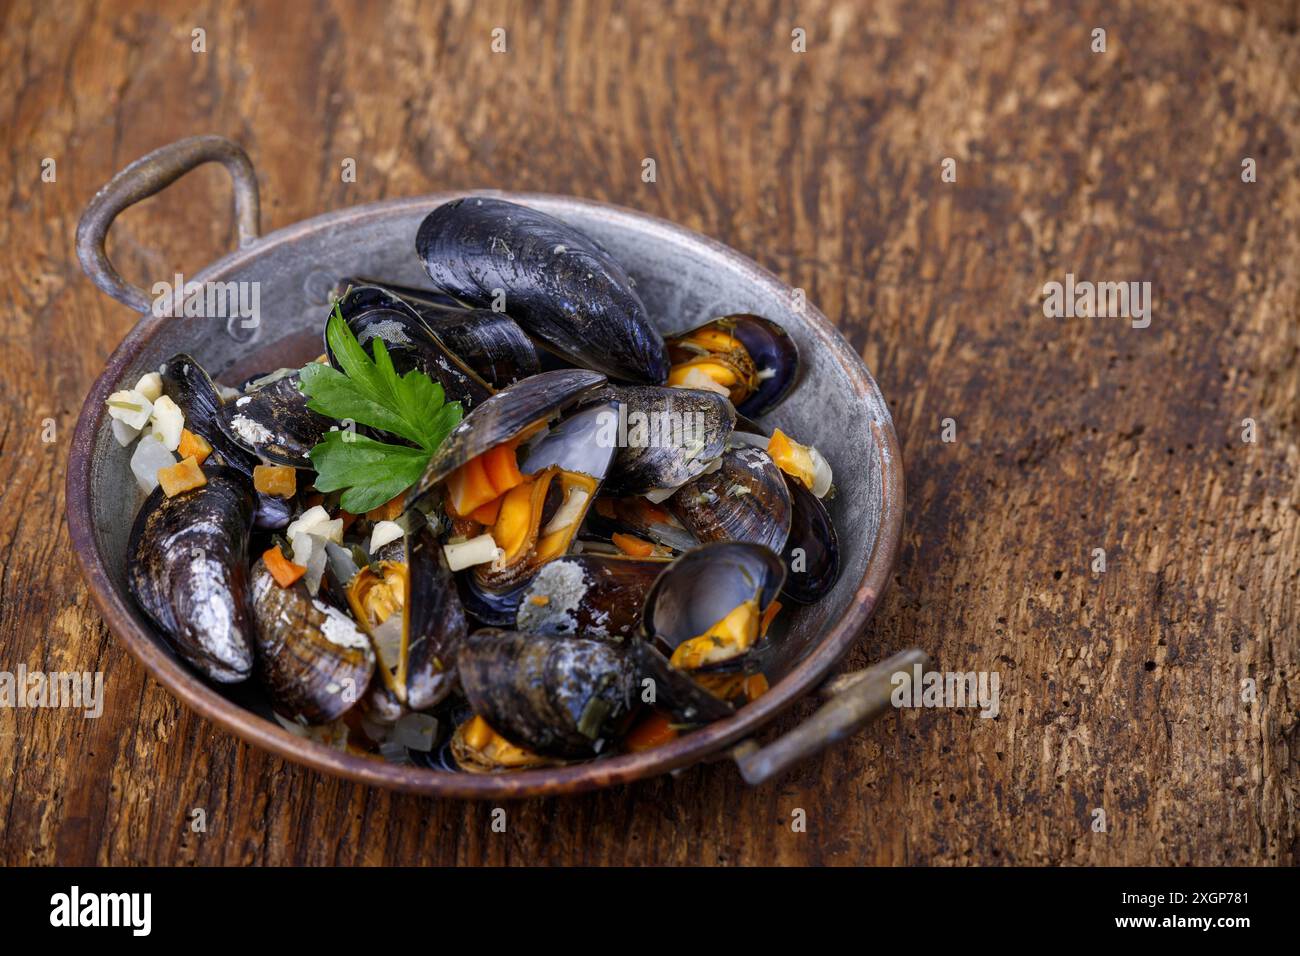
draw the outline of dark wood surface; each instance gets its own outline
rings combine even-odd
[[[1006,4],[884,0],[786,5],[547,3],[202,5],[29,3],[0,4],[0,156],[6,208],[0,224],[5,333],[0,367],[0,669],[102,670],[107,684],[104,716],[0,708],[0,863],[1183,863],[1294,864],[1297,858],[1300,404],[1300,43],[1295,5],[1194,1]],[[900,712],[764,789],[748,789],[728,762],[585,798],[510,804],[506,833],[492,833],[490,805],[427,801],[340,783],[258,752],[186,712],[122,649],[92,608],[64,530],[63,480],[68,438],[87,387],[134,319],[81,276],[72,248],[76,221],[89,196],[119,168],[156,146],[201,131],[241,141],[259,168],[265,232],[344,205],[447,188],[489,186],[588,195],[665,216],[735,246],[807,293],[841,328],[882,384],[906,451],[909,506],[895,585],[845,670],[915,643],[951,670],[998,670],[1001,716],[942,710]],[[128,277],[192,272],[230,246],[229,183],[213,166],[125,214],[109,249]],[[1152,325],[1135,330],[1123,319],[1046,319],[1040,290],[1065,277],[1153,283]],[[507,53],[491,53],[492,28],[506,28]],[[1107,52],[1090,51],[1092,28],[1107,29]],[[344,157],[357,160],[357,182],[339,181]],[[641,182],[643,158],[657,160],[657,183]],[[192,809],[205,810],[207,833],[190,832]],[[792,29],[806,29],[807,53],[792,52]],[[206,30],[207,53],[190,51],[194,28]],[[1092,549],[1106,549],[1107,571],[1092,573]],[[57,161],[57,182],[41,181],[44,157]],[[943,158],[956,159],[957,182],[941,180]],[[1243,158],[1256,160],[1257,182],[1241,181]],[[1242,442],[1244,418],[1257,422],[1258,441]],[[806,811],[807,832],[791,832],[794,810]],[[941,441],[944,418],[955,420],[956,442]],[[778,725],[812,712],[809,700]]]

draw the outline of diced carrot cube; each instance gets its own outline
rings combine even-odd
[[[290,466],[272,465],[258,465],[254,467],[253,481],[255,489],[260,493],[285,498],[292,497],[296,491],[296,469]]]
[[[177,451],[182,458],[193,457],[200,466],[212,452],[212,448],[209,442],[200,435],[194,433],[187,429],[183,429]]]
[[[157,474],[158,481],[167,497],[172,497],[179,493],[206,485],[206,479],[198,463],[194,457],[188,457],[174,465],[160,469]]]

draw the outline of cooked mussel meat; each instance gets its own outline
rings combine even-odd
[[[256,672],[277,710],[289,718],[308,724],[322,724],[337,719],[366,694],[375,668],[375,655],[368,638],[348,615],[318,597],[313,599],[301,581],[285,588],[278,584],[261,558],[252,569],[251,608],[256,630]]]
[[[137,515],[129,538],[127,580],[131,595],[186,661],[212,680],[224,683],[240,682],[251,674],[253,662],[253,627],[247,608],[248,540],[254,505],[250,490],[238,473],[222,465],[208,468],[204,485],[168,498],[161,487],[151,493]]]
[[[503,303],[505,312],[530,334],[576,364],[601,371],[616,379],[661,385],[668,376],[668,352],[623,267],[588,237],[560,220],[532,208],[494,198],[473,196],[448,202],[431,212],[420,225],[415,247],[434,286],[465,304],[484,309]]]

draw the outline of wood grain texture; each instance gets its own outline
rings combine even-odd
[[[1300,856],[1300,659],[1300,43],[1296,5],[1182,0],[1119,3],[809,2],[798,4],[257,4],[19,3],[0,5],[0,182],[8,186],[0,239],[6,334],[0,372],[0,669],[103,670],[107,705],[97,721],[62,711],[0,710],[0,863],[248,864],[573,863],[1295,864]],[[986,721],[971,711],[901,711],[766,789],[749,790],[725,762],[590,797],[509,805],[507,833],[491,832],[489,805],[426,801],[337,782],[255,751],[185,712],[110,636],[90,604],[63,530],[65,443],[88,385],[133,320],[80,275],[72,245],[84,203],[117,169],[156,146],[201,131],[241,141],[260,172],[264,232],[342,206],[445,188],[486,186],[587,195],[659,214],[731,244],[807,292],[859,350],[889,398],[907,461],[908,516],[896,583],[846,670],[917,644],[947,669],[1000,671],[1001,716]],[[234,241],[224,173],[207,167],[123,216],[109,250],[127,277],[192,273]],[[1068,273],[1095,280],[1151,281],[1155,300],[1150,329],[1115,319],[1045,319],[1040,289]],[[1107,29],[1107,53],[1090,52],[1090,30]],[[491,53],[492,28],[506,28],[508,53]],[[207,833],[189,832],[191,809],[206,810]],[[957,183],[940,180],[942,158],[957,159]],[[1242,158],[1257,160],[1258,182],[1241,182]],[[357,182],[339,181],[344,157],[357,160]],[[193,28],[206,29],[207,53],[190,52]],[[57,182],[41,182],[42,158],[57,160]],[[656,158],[657,183],[641,182],[643,158]],[[1242,419],[1258,422],[1258,442],[1241,442]],[[791,51],[793,28],[807,30],[807,53]],[[956,420],[957,442],[940,440],[943,418]],[[1089,568],[1096,547],[1108,554],[1104,575]],[[791,832],[794,809],[807,812],[807,833]],[[1255,702],[1240,699],[1245,678],[1258,684]],[[1091,830],[1099,806],[1109,829]]]

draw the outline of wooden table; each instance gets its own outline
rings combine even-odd
[[[6,209],[0,228],[6,335],[0,371],[0,670],[102,670],[107,684],[104,716],[0,708],[0,863],[1191,863],[1288,864],[1299,857],[1297,761],[1300,402],[1300,52],[1295,5],[1192,2],[987,4],[884,0],[783,5],[647,4],[611,12],[604,3],[361,7],[325,2],[154,11],[155,3],[5,5],[0,50]],[[729,243],[772,269],[832,316],[881,382],[905,448],[910,499],[895,586],[845,669],[916,643],[948,670],[1000,673],[1000,716],[983,720],[973,709],[900,711],[770,787],[751,791],[725,762],[590,797],[510,805],[506,834],[491,832],[491,806],[421,800],[337,782],[258,752],[184,711],[110,636],[90,603],[63,529],[65,451],[84,393],[134,317],[91,287],[72,254],[75,223],[88,198],[116,170],[153,147],[201,131],[238,139],[259,165],[266,231],[342,206],[442,189],[490,186],[594,196],[664,216]],[[227,180],[212,166],[123,216],[110,251],[129,277],[192,273],[232,244]],[[1081,281],[1150,281],[1154,303],[1147,329],[1122,318],[1047,318],[1042,289],[1069,274]],[[506,53],[492,53],[493,28],[505,28]],[[207,832],[192,833],[193,809],[205,810]],[[356,182],[340,181],[345,158],[356,160]],[[656,159],[656,183],[642,181],[644,158]],[[1093,52],[1095,27],[1106,29],[1106,52]]]

